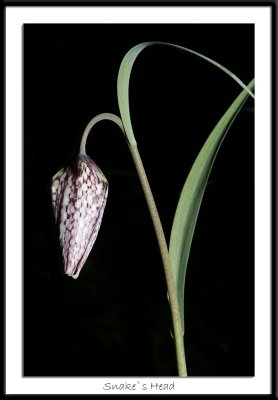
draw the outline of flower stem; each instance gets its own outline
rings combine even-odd
[[[187,372],[184,347],[182,326],[179,309],[175,284],[169,254],[165,237],[160,219],[148,180],[145,171],[136,143],[132,145],[128,143],[130,151],[136,167],[143,190],[147,203],[152,220],[157,238],[159,246],[164,269],[169,298],[170,306],[172,315],[174,335],[176,350],[178,373],[182,377],[187,377]],[[80,152],[86,155],[86,150],[85,148],[88,135],[93,126],[98,122],[104,120],[110,120],[118,125],[125,135],[125,132],[122,120],[116,115],[109,113],[102,113],[93,118],[86,127],[83,134],[80,147]]]
[[[159,246],[165,274],[173,322],[174,336],[176,348],[177,363],[179,376],[187,377],[187,372],[184,347],[182,327],[175,284],[167,246],[165,237],[160,219],[148,180],[145,171],[137,146],[138,145],[129,146],[142,186],[151,216],[156,234]]]
[[[80,147],[80,153],[87,155],[86,154],[86,144],[87,138],[91,130],[95,124],[103,120],[110,120],[118,125],[123,132],[124,134],[124,128],[121,119],[117,116],[111,113],[101,113],[90,120],[86,127],[82,136]]]

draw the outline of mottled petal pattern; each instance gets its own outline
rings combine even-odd
[[[72,163],[67,167],[59,171],[52,179],[51,191],[52,197],[52,204],[56,223],[59,227],[60,243],[64,264],[64,272],[73,278],[77,278],[90,252],[95,241],[100,227],[108,193],[108,182],[101,170],[86,154],[79,154],[77,160]]]

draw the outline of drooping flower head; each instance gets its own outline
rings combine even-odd
[[[101,223],[108,193],[108,182],[104,175],[98,166],[85,154],[80,153],[76,160],[68,166],[60,170],[52,179],[51,192],[55,221],[59,229],[59,236],[60,244],[64,266],[64,272],[68,275],[77,278],[89,254],[96,239]]]

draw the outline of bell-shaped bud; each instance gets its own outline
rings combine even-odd
[[[80,153],[76,160],[53,176],[51,188],[52,202],[56,224],[58,224],[60,244],[64,266],[64,270],[67,275],[77,278],[89,254],[96,239],[101,223],[108,193],[108,182],[101,170],[87,155]]]

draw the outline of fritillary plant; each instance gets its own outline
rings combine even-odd
[[[54,175],[52,179],[51,192],[55,221],[59,229],[59,238],[65,274],[77,279],[90,253],[99,231],[106,203],[108,192],[108,182],[101,170],[86,153],[86,142],[88,135],[95,124],[103,120],[110,120],[117,124],[123,133],[135,164],[150,212],[159,247],[167,285],[168,295],[172,315],[173,327],[173,337],[175,342],[177,362],[178,375],[183,377],[187,376],[187,369],[183,338],[184,334],[184,292],[186,272],[191,245],[199,211],[209,176],[219,149],[231,125],[250,95],[253,99],[254,79],[247,86],[233,73],[217,62],[205,56],[190,49],[169,43],[159,42],[144,42],[132,48],[124,57],[119,68],[117,88],[120,117],[110,113],[104,113],[96,116],[88,123],[83,134],[77,159]],[[224,114],[210,134],[200,151],[187,177],[178,202],[173,222],[169,246],[167,244],[157,209],[138,149],[131,122],[129,106],[129,81],[134,62],[143,49],[153,45],[172,47],[180,51],[187,52],[212,64],[231,77],[243,89]]]

